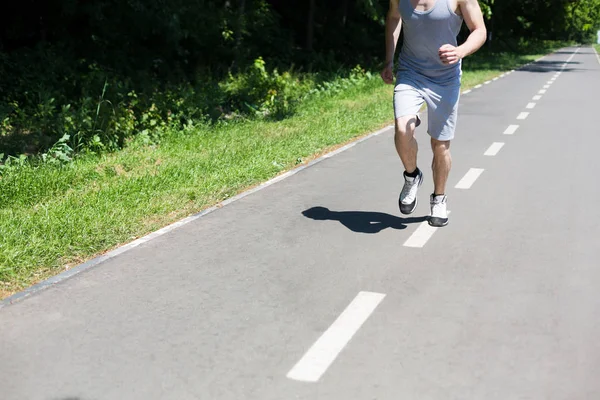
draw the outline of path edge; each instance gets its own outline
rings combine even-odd
[[[256,186],[240,193],[219,203],[159,229],[133,241],[118,247],[104,254],[95,257],[70,269],[39,282],[0,301],[0,309],[16,303],[92,268],[119,255],[172,231],[226,206],[294,175],[303,170],[311,167],[319,163],[345,151],[364,141],[380,135],[392,129],[395,125],[391,124],[376,131],[351,140],[348,144],[323,154],[307,163],[294,168]]]

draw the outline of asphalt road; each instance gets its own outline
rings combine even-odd
[[[0,400],[180,400],[396,399],[600,400],[600,212],[600,156],[600,61],[591,47],[566,48],[462,96],[456,141],[452,144],[453,164],[448,191],[450,225],[434,231],[423,222],[429,211],[431,153],[425,129],[419,128],[420,164],[426,180],[419,193],[420,204],[412,218],[401,218],[396,202],[402,183],[402,168],[394,149],[390,129],[270,186],[108,260],[54,286],[0,309]]]

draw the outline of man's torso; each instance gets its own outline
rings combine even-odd
[[[407,73],[414,73],[428,78],[441,84],[454,82],[461,77],[461,64],[447,65],[440,60],[438,52],[440,47],[447,44],[457,46],[457,36],[463,23],[462,16],[457,13],[459,0],[399,0],[399,9],[403,22],[404,39],[402,49],[400,53],[400,69]]]

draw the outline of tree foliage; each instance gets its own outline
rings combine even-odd
[[[582,42],[591,42],[595,33],[600,27],[600,0],[506,0],[500,1],[486,0],[481,2],[488,11],[487,15],[489,19],[495,21],[494,30],[500,38],[507,40],[516,39],[571,40]]]
[[[357,65],[368,67],[379,66],[384,55],[384,23],[389,0],[25,0],[5,2],[0,6],[0,153],[33,152],[51,147],[67,136],[73,149],[82,145],[96,149],[121,147],[127,137],[135,133],[159,132],[161,126],[226,115],[269,107],[278,115],[293,110],[294,98],[306,85],[299,83],[291,71],[347,73]],[[491,35],[491,46],[500,48],[538,39],[591,41],[600,25],[600,0],[479,0]],[[463,40],[468,33],[466,27],[460,35]]]
[[[107,62],[147,67],[160,62],[209,67],[230,67],[237,59],[251,63],[259,55],[284,61],[307,61],[302,53],[310,47],[314,54],[331,54],[344,62],[353,57],[374,56],[381,53],[384,19],[388,4],[386,0],[105,0],[31,0],[22,2],[5,2],[2,7],[0,30],[0,45],[5,52],[42,43],[65,43],[78,54]],[[537,38],[589,40],[590,34],[600,26],[600,0],[479,0],[488,23],[494,19],[494,34],[506,40],[524,37]],[[310,31],[313,36],[313,45],[308,47],[307,38]]]

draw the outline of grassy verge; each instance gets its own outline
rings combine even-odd
[[[160,145],[147,145],[141,140],[133,142],[122,151],[101,156],[84,156],[65,166],[26,166],[6,173],[0,180],[0,294],[3,298],[20,289],[214,204],[260,182],[268,179],[340,144],[391,123],[393,118],[391,103],[392,88],[375,78],[365,79],[334,95],[317,97],[303,103],[294,116],[282,121],[250,121],[221,125],[216,127],[198,126],[169,134]],[[492,55],[483,54],[465,61],[464,90],[501,73],[543,55],[542,51],[518,55],[508,53]]]
[[[600,44],[594,44],[594,47],[597,53],[600,54]]]

